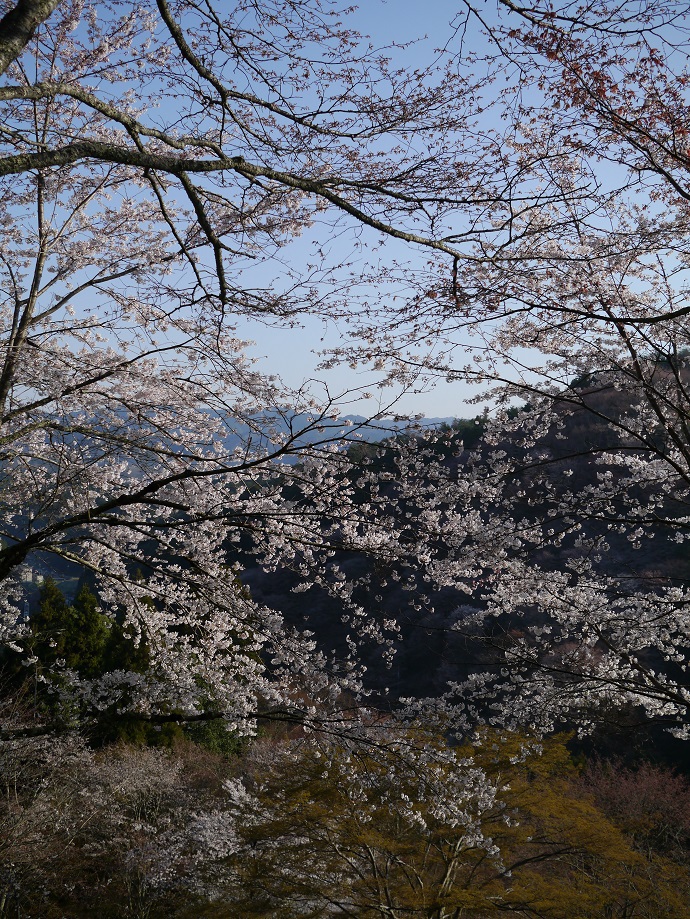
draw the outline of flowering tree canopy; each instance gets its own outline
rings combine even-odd
[[[324,241],[360,227],[404,241],[451,251],[431,230],[435,213],[463,200],[465,185],[439,153],[454,127],[472,114],[456,102],[466,81],[446,62],[430,75],[395,70],[384,52],[367,48],[331,4],[237,4],[232,10],[192,3],[116,3],[5,4],[0,44],[8,59],[0,92],[2,115],[0,163],[3,341],[0,392],[2,419],[2,636],[11,647],[22,647],[21,565],[60,556],[94,573],[103,607],[147,650],[148,668],[111,670],[99,679],[86,679],[57,657],[59,693],[79,697],[92,712],[114,705],[153,717],[222,714],[238,728],[256,714],[257,700],[279,707],[303,680],[312,694],[358,690],[358,661],[326,660],[311,639],[285,627],[278,612],[259,608],[242,587],[228,554],[239,541],[269,566],[289,565],[335,589],[354,607],[338,578],[323,574],[335,547],[378,550],[385,537],[353,498],[354,488],[343,475],[346,457],[319,431],[334,410],[332,397],[289,388],[253,367],[237,329],[240,321],[294,324],[301,313],[339,314],[350,267],[334,275]],[[281,251],[317,220],[321,239],[308,266],[291,264]],[[449,176],[433,194],[431,180],[440,170]],[[362,614],[362,632],[381,631]]]
[[[688,60],[681,3],[532,5],[462,6],[447,44],[427,70],[398,65],[398,49],[374,49],[347,25],[347,11],[321,0],[217,3],[183,0],[27,1],[0,6],[0,251],[1,295],[0,635],[7,646],[23,649],[21,566],[35,559],[64,558],[93,573],[104,610],[146,651],[147,664],[86,677],[57,657],[48,680],[56,693],[91,712],[113,707],[155,719],[223,716],[240,731],[262,710],[302,718],[315,700],[356,699],[362,690],[361,640],[394,649],[398,623],[361,599],[365,582],[401,582],[415,611],[429,612],[439,591],[453,591],[458,606],[447,628],[494,646],[486,674],[479,665],[426,706],[462,726],[484,717],[548,728],[576,713],[580,724],[623,704],[660,719],[683,737],[690,723],[685,659],[690,628],[684,547],[690,529],[685,494],[690,477],[687,272]],[[313,385],[292,390],[251,363],[242,336],[247,323],[296,326],[304,314],[339,322],[344,338],[322,361],[377,367],[385,382],[405,385],[427,374],[487,384],[497,405],[480,448],[448,458],[437,436],[401,439],[388,466],[357,464],[322,429],[337,412],[336,396]],[[348,625],[348,655],[329,653],[310,634],[287,627],[279,613],[252,600],[232,559],[236,546],[269,569],[293,567],[301,584],[333,594]],[[374,557],[377,569],[351,578],[340,560],[350,552]],[[661,542],[670,547],[653,571],[638,550]]]

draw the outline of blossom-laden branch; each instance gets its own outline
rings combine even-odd
[[[363,645],[374,646],[384,669],[404,647],[403,625],[463,636],[475,659],[444,664],[451,689],[431,680],[439,698],[408,703],[415,715],[436,711],[465,731],[478,718],[520,719],[545,729],[578,717],[583,729],[616,707],[629,706],[686,736],[690,722],[684,657],[688,645],[687,586],[680,555],[690,532],[685,495],[690,478],[690,401],[687,287],[687,84],[683,37],[671,2],[632,13],[625,3],[615,8],[617,31],[606,25],[606,3],[577,10],[501,3],[502,16],[485,21],[492,47],[483,61],[454,35],[429,71],[398,68],[392,49],[374,51],[327,2],[202,4],[180,0],[139,6],[120,0],[103,9],[58,4],[6,71],[0,91],[0,450],[0,572],[4,578],[2,636],[13,649],[27,648],[21,564],[77,564],[96,578],[103,611],[147,650],[150,666],[86,676],[56,662],[49,677],[27,652],[24,662],[61,697],[63,709],[193,719],[220,712],[239,732],[253,720],[259,699],[279,710],[307,686],[320,701],[386,691],[367,675]],[[350,448],[358,431],[337,419],[345,399],[310,381],[290,387],[256,367],[241,336],[248,325],[293,328],[304,314],[338,325],[344,337],[322,362],[375,368],[386,385],[416,387],[433,377],[482,383],[493,408],[470,452],[443,433],[405,436],[373,456]],[[311,632],[313,624],[253,598],[241,585],[242,570],[255,565],[266,579],[290,571],[290,589],[329,599],[325,616],[344,625],[335,643]],[[654,570],[639,559],[662,541],[669,551]],[[526,92],[497,87],[507,68]]]

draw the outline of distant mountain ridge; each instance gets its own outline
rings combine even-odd
[[[455,422],[456,417],[388,418],[376,419],[361,415],[348,415],[331,418],[318,419],[305,413],[283,413],[276,411],[275,415],[266,415],[265,419],[257,418],[258,431],[252,431],[246,423],[231,424],[232,432],[222,440],[224,445],[229,452],[253,439],[263,440],[263,447],[278,446],[278,438],[270,439],[269,430],[272,426],[278,435],[286,435],[292,430],[297,432],[293,447],[305,447],[316,444],[341,441],[376,443],[407,430],[431,429]],[[283,461],[293,463],[300,459],[294,454],[284,457]],[[262,436],[261,427],[267,432]]]

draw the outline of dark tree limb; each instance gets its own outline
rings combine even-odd
[[[58,5],[61,0],[18,0],[15,7],[8,12],[0,21],[0,74],[4,73],[10,65],[21,53],[31,39],[37,27],[48,18]]]

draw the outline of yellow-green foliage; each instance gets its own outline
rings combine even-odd
[[[546,740],[540,748],[526,737],[486,732],[473,743],[451,752],[442,740],[422,732],[402,732],[387,725],[370,737],[371,747],[309,736],[258,739],[241,757],[226,758],[183,740],[170,751],[119,744],[94,752],[75,736],[61,739],[61,757],[48,755],[41,739],[29,738],[4,750],[5,791],[0,808],[0,898],[5,894],[7,919],[56,919],[98,916],[111,919],[330,919],[340,916],[361,919],[489,919],[506,915],[535,919],[689,919],[690,872],[680,849],[652,846],[647,833],[643,849],[625,821],[605,817],[575,771],[562,740]]]
[[[511,869],[511,881],[503,896],[502,908],[521,909],[524,915],[548,916],[557,919],[609,919],[632,916],[642,919],[670,919],[690,915],[690,876],[685,868],[655,854],[645,857],[633,846],[633,840],[601,812],[576,780],[575,769],[562,739],[548,739],[530,751],[526,738],[485,732],[479,742],[466,750],[492,776],[506,780],[502,797],[517,823],[501,828],[496,821],[493,837],[501,850],[506,866]]]
[[[407,736],[404,742],[424,749],[420,771],[402,766],[402,747],[357,754],[341,745],[302,741],[274,753],[270,767],[255,773],[253,815],[240,825],[244,845],[235,867],[240,879],[233,909],[238,917],[350,916],[427,917],[431,919],[480,919],[507,914],[558,919],[610,919],[633,916],[637,919],[680,919],[689,914],[690,878],[685,868],[656,854],[647,857],[635,850],[630,839],[581,792],[570,757],[562,740],[548,740],[539,747],[524,737],[487,732],[459,751],[461,757],[483,768],[500,791],[493,802],[466,801],[466,823],[444,820],[443,785],[451,795],[458,782],[451,771],[472,766],[431,765],[434,740],[421,734]],[[473,820],[498,851],[473,840],[467,826]],[[424,772],[433,770],[425,789]]]

